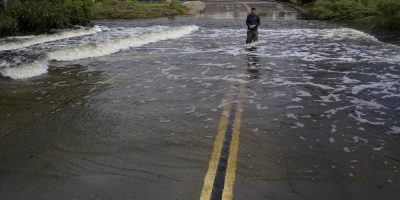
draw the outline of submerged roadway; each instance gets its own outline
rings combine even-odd
[[[205,9],[200,15],[173,19],[102,21],[95,22],[103,31],[87,36],[73,37],[0,53],[5,58],[19,58],[26,55],[30,59],[53,58],[44,62],[48,68],[46,74],[26,79],[0,78],[0,200],[38,199],[43,200],[111,200],[152,199],[156,200],[233,199],[253,200],[260,199],[293,200],[311,199],[320,200],[396,200],[400,195],[399,85],[400,71],[399,47],[381,42],[365,33],[323,22],[296,20],[296,9],[274,1],[231,2],[225,1],[207,1]],[[246,5],[257,8],[262,17],[261,42],[252,46],[244,46]],[[9,70],[9,74],[34,72],[27,70]],[[127,42],[139,44],[126,47]]]

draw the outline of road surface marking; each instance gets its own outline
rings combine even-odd
[[[232,142],[233,128],[235,117],[234,113],[236,112],[236,101],[232,101],[232,107],[229,113],[229,116],[228,121],[222,146],[221,151],[219,158],[216,175],[214,179],[213,188],[211,194],[211,199],[214,200],[221,200],[225,184],[225,179],[227,170],[228,162],[229,155],[231,142]]]
[[[199,200],[221,200],[219,199],[229,200],[233,198],[233,188],[235,179],[237,156],[238,152],[241,118],[241,114],[243,110],[243,100],[245,93],[245,85],[241,84],[238,95],[232,85],[227,96],[227,102],[224,107],[216,137],[213,152],[209,163],[209,167],[206,175],[204,181],[203,189]],[[236,95],[238,97],[238,101],[232,101]]]
[[[229,112],[230,112],[232,106],[232,102],[234,94],[234,89],[233,85],[231,85],[226,98],[226,102],[227,102],[224,106],[217,133],[215,140],[213,152],[211,156],[211,158],[209,162],[209,167],[205,177],[202,192],[200,198],[200,200],[210,200],[211,194],[214,184],[214,182],[221,153],[227,127],[228,121]]]
[[[235,115],[234,128],[233,133],[228,162],[226,175],[225,178],[225,184],[222,196],[222,200],[231,200],[233,197],[233,188],[235,180],[236,175],[237,161],[237,157],[239,146],[239,140],[241,124],[241,117],[243,110],[243,98],[245,94],[245,87],[243,83],[240,88],[239,100],[236,111]]]

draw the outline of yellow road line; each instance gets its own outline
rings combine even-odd
[[[213,152],[210,159],[209,164],[208,170],[204,179],[204,182],[202,192],[200,198],[200,200],[210,200],[211,194],[213,188],[214,182],[215,177],[217,172],[218,162],[219,161],[223,143],[224,141],[229,116],[226,114],[230,112],[232,106],[232,102],[234,94],[234,89],[233,85],[231,85],[226,98],[227,103],[225,104],[222,115],[220,121],[217,133],[215,140]]]
[[[240,88],[239,101],[237,109],[235,114],[235,118],[233,130],[232,141],[230,147],[230,151],[228,159],[227,170],[225,178],[225,183],[223,192],[222,196],[222,200],[231,200],[233,197],[233,188],[235,180],[236,175],[237,161],[237,157],[239,146],[239,139],[241,123],[241,116],[243,109],[243,98],[245,94],[245,88],[243,83]]]

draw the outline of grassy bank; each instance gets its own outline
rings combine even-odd
[[[309,19],[329,20],[346,21],[359,25],[363,24],[374,28],[392,30],[400,30],[400,0],[318,0],[314,1],[310,0],[293,0],[291,2],[302,6],[304,12],[303,15]]]
[[[46,0],[21,0],[19,1],[11,1],[6,8],[0,6],[0,36],[14,35],[18,34],[39,33],[49,32],[53,29],[59,29],[71,27],[76,25],[80,25],[84,26],[90,24],[91,19],[93,18],[92,13],[94,6],[93,0],[54,0],[50,1]]]
[[[188,10],[180,2],[176,1],[166,2],[150,3],[138,2],[130,0],[121,1],[113,0],[107,0],[96,3],[94,11],[94,15],[95,19],[133,19],[150,18],[167,17],[186,14]]]
[[[174,0],[170,2],[162,1],[155,3],[145,3],[132,0],[97,0],[95,4],[92,0],[19,0],[17,1],[10,1],[6,9],[0,4],[0,36],[22,35],[29,34],[37,34],[49,32],[55,29],[71,28],[77,25],[86,26],[91,24],[91,20],[96,19],[130,19],[149,18],[166,17],[186,14],[188,9],[179,2]]]

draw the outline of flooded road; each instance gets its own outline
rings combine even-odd
[[[8,38],[0,40],[0,164],[0,199],[200,199],[218,136],[225,118],[227,123],[233,122],[232,139],[234,145],[235,134],[240,131],[237,156],[236,176],[233,187],[233,199],[396,199],[399,195],[400,139],[400,47],[379,41],[372,36],[356,30],[316,21],[288,20],[272,20],[267,14],[262,21],[260,32],[261,41],[251,46],[244,45],[246,31],[241,14],[231,17],[191,17],[171,19],[120,21],[99,21],[94,28],[65,31],[58,34],[17,38]]]

